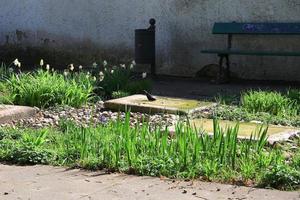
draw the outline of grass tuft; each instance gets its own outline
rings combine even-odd
[[[43,107],[49,107],[57,105],[67,105],[75,107],[79,107],[87,103],[92,97],[93,87],[92,80],[82,75],[76,78],[72,78],[66,77],[56,72],[52,72],[41,70],[31,73],[11,74],[11,76],[4,81],[5,82],[0,83],[0,88],[6,94],[6,98],[14,104],[21,105]]]

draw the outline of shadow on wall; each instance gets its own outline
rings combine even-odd
[[[133,50],[125,47],[111,47],[101,46],[101,44],[95,44],[87,39],[80,39],[72,38],[67,36],[55,35],[40,32],[36,34],[24,31],[16,30],[15,32],[7,34],[5,37],[5,44],[0,46],[0,63],[3,62],[9,65],[14,59],[18,58],[22,64],[22,68],[25,70],[30,70],[39,64],[41,59],[42,59],[52,67],[59,70],[64,69],[70,64],[87,66],[91,66],[95,62],[99,63],[106,60],[113,64],[130,63],[133,58]]]
[[[18,58],[22,64],[22,68],[25,70],[29,70],[34,69],[35,66],[39,65],[41,58],[48,64],[52,67],[59,70],[63,70],[72,63],[73,64],[78,66],[80,65],[88,67],[92,66],[93,62],[99,63],[106,60],[113,64],[126,63],[130,63],[133,59],[128,50],[112,49],[95,49],[80,51],[80,47],[76,49],[70,50],[60,49],[52,47],[27,46],[25,47],[18,45],[4,45],[0,47],[0,54],[1,62],[8,64],[12,63],[12,61]]]

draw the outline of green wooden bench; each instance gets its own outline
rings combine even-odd
[[[300,23],[239,23],[234,22],[230,23],[215,23],[213,29],[212,33],[220,35],[228,35],[227,40],[227,47],[223,49],[210,49],[202,50],[202,53],[207,54],[216,54],[219,58],[219,78],[226,81],[230,80],[230,61],[229,56],[232,55],[262,56],[300,56],[300,51],[267,51],[256,49],[247,50],[235,49],[232,47],[232,43],[233,35],[300,35]],[[226,64],[226,68],[223,68],[224,60]]]

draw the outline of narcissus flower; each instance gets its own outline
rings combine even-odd
[[[73,71],[74,69],[74,65],[72,64],[70,64],[70,70]]]
[[[50,65],[48,63],[46,66],[46,70],[49,71],[50,69]]]
[[[103,64],[104,67],[108,65],[107,61],[105,60],[104,59]]]
[[[14,63],[14,65],[20,68],[21,66],[21,64],[18,59],[15,59],[13,63]]]
[[[42,58],[40,61],[40,66],[43,66],[44,64],[44,60]]]
[[[68,76],[68,71],[64,71],[64,76]]]
[[[82,70],[83,68],[82,64],[81,66],[80,64],[79,69]]]
[[[142,72],[142,77],[144,80],[147,76],[147,73],[145,72],[143,74]]]
[[[134,59],[131,64],[134,66],[136,65],[136,63]]]
[[[126,67],[126,65],[124,64],[120,64],[121,68],[125,69]]]
[[[95,62],[92,64],[94,68],[95,68],[99,65]]]
[[[100,70],[99,76],[99,80],[102,81],[103,81],[104,77],[104,73],[101,71]]]
[[[111,71],[111,74],[115,73],[114,72],[113,68]]]

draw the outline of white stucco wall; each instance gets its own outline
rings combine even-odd
[[[55,47],[76,49],[94,47],[106,49],[117,48],[128,51],[132,54],[134,45],[134,29],[148,27],[148,19],[154,17],[157,21],[157,54],[160,73],[169,74],[192,76],[204,65],[217,62],[216,56],[204,55],[200,53],[201,49],[216,47],[225,47],[226,43],[225,37],[211,35],[212,24],[217,21],[228,22],[232,21],[271,22],[300,22],[300,0],[169,0],[21,0],[0,0],[0,43],[20,43],[24,45],[42,45],[46,42]],[[233,71],[245,78],[256,79],[300,80],[300,58],[232,57]],[[278,37],[254,37],[242,38],[235,40],[234,45],[246,48],[250,47],[272,49],[300,50],[300,37]],[[21,31],[19,35],[15,31]]]

